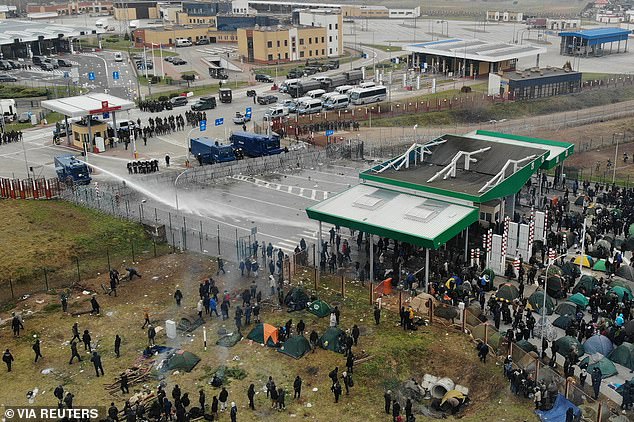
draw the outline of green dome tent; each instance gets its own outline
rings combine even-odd
[[[230,333],[222,336],[216,341],[216,345],[218,345],[224,347],[232,347],[238,343],[242,338],[242,336],[240,332],[236,331],[237,332]]]
[[[289,311],[297,311],[306,308],[309,298],[305,291],[301,288],[293,287],[287,294],[284,300],[284,304],[288,307]]]
[[[308,311],[320,318],[330,315],[331,311],[331,307],[323,300],[316,300],[308,304]]]
[[[556,340],[555,343],[558,345],[559,349],[558,353],[564,357],[569,356],[573,349],[577,349],[577,356],[581,356],[585,354],[585,350],[583,346],[575,337],[569,336],[565,336]]]
[[[285,341],[278,351],[294,358],[299,359],[311,350],[310,344],[307,339],[303,336],[299,335],[291,336],[286,342]]]
[[[594,265],[592,269],[596,271],[599,271],[606,272],[606,260],[604,259],[599,259]]]
[[[544,301],[544,293],[542,289],[538,289],[528,298],[528,302],[531,308],[531,310],[541,315],[543,311],[542,312],[542,308]],[[554,308],[554,304],[550,296],[546,295],[546,315],[552,315]]]
[[[576,304],[584,308],[588,306],[589,302],[588,298],[584,295],[581,293],[575,293],[567,299],[568,301]]]
[[[519,298],[519,292],[517,288],[513,284],[509,283],[503,283],[494,294],[496,300],[510,303],[515,299]]]
[[[324,349],[333,351],[337,353],[344,353],[345,349],[345,345],[343,341],[345,334],[342,330],[336,327],[329,327],[324,334],[320,337],[318,341],[318,345]]]
[[[614,349],[607,357],[612,361],[618,363],[630,369],[630,370],[634,370],[634,344],[625,342],[619,346]]]
[[[576,316],[577,310],[577,304],[570,302],[566,301],[559,303],[559,304],[555,310],[555,314],[561,315]]]
[[[572,291],[574,293],[581,293],[589,296],[590,294],[598,284],[598,280],[594,277],[588,275],[584,275],[574,287]]]
[[[171,371],[175,370],[189,372],[197,365],[200,360],[200,358],[194,354],[188,351],[178,350],[172,355],[167,358],[167,369]]]
[[[619,373],[614,364],[614,363],[599,353],[596,353],[589,356],[587,356],[581,361],[581,365],[587,364],[588,365],[587,369],[588,373],[592,373],[593,369],[597,367],[601,370],[602,378],[607,378]]]
[[[568,329],[572,324],[573,322],[573,317],[566,315],[562,315],[557,318],[553,321],[553,325],[564,330]]]
[[[270,347],[275,347],[279,344],[278,333],[278,329],[270,324],[263,323],[259,323],[251,330],[247,336],[247,338],[251,340],[261,344],[265,344]]]

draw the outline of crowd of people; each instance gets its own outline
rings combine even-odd
[[[9,131],[4,131],[0,136],[0,144],[5,144],[17,142],[23,140],[23,135],[22,131],[11,130]]]

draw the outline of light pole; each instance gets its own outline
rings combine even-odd
[[[613,173],[612,182],[614,185],[615,181],[616,171],[616,167],[618,155],[619,140],[618,136],[616,138],[615,156],[613,164]],[[618,133],[614,135],[616,135],[620,135],[622,134]]]
[[[414,136],[414,142],[417,142],[417,130],[418,124],[416,124],[413,126]]]
[[[176,178],[174,183],[175,193],[175,201],[176,211],[179,211],[178,193],[177,188],[177,183],[179,178],[189,170],[190,169],[186,169],[180,173]]]
[[[566,255],[565,253],[558,256],[551,260],[547,266],[546,271],[544,283],[543,299],[542,310],[542,319],[541,340],[541,344],[543,344],[544,336],[547,323],[545,316],[546,316],[546,305],[547,291],[548,275],[549,269],[556,261],[558,259]]]

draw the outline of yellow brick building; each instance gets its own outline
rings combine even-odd
[[[135,47],[150,47],[153,45],[174,46],[176,39],[187,39],[194,43],[202,39],[208,39],[210,44],[223,42],[233,43],[237,42],[237,36],[235,31],[218,31],[214,28],[207,25],[188,25],[184,26],[175,25],[157,28],[145,28],[134,30],[134,35]]]
[[[322,27],[295,26],[289,27],[276,26],[278,27],[258,27],[247,29],[240,28],[237,30],[238,46],[239,53],[247,63],[271,64],[311,59],[320,59],[328,57],[327,42],[327,29]]]

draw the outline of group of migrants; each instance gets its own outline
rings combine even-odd
[[[0,135],[0,144],[5,144],[17,142],[23,140],[23,135],[22,131],[19,131],[11,130],[9,131],[3,131],[5,132]]]

